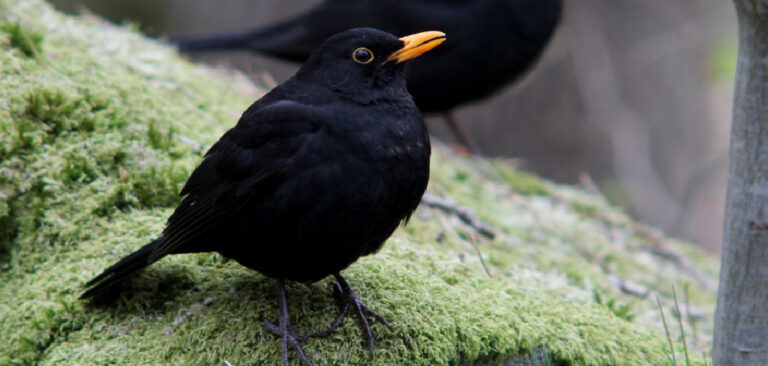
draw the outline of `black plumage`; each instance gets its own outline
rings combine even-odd
[[[294,76],[251,105],[243,114],[235,127],[226,132],[209,150],[182,189],[183,200],[169,219],[161,236],[107,269],[87,284],[90,288],[81,297],[87,298],[117,283],[138,270],[170,254],[214,251],[277,280],[281,304],[280,325],[268,324],[267,329],[283,337],[283,347],[290,345],[300,353],[302,361],[310,363],[297,343],[306,338],[291,331],[285,301],[283,280],[312,282],[333,274],[346,307],[333,327],[338,325],[351,307],[359,317],[371,351],[374,344],[365,315],[387,325],[386,321],[360,302],[340,272],[360,257],[377,251],[398,225],[408,220],[426,189],[429,172],[430,143],[422,118],[405,86],[403,61],[414,58],[441,43],[445,38],[441,32],[426,32],[399,39],[389,33],[367,28],[349,30],[333,36],[321,45]]]
[[[407,85],[419,109],[425,113],[447,113],[458,106],[490,96],[517,79],[533,65],[547,45],[559,21],[563,0],[326,0],[309,11],[294,18],[266,27],[247,32],[197,37],[183,37],[173,40],[184,52],[231,49],[244,49],[292,61],[304,61],[319,44],[330,35],[353,27],[373,27],[395,34],[409,34],[430,29],[440,29],[451,36],[442,46],[421,59],[415,60],[408,65]],[[468,147],[476,148],[448,114],[445,119]]]

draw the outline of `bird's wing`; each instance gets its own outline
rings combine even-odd
[[[236,213],[246,202],[272,192],[283,180],[286,172],[296,160],[300,159],[310,141],[317,136],[322,126],[319,122],[314,108],[290,101],[280,101],[261,108],[250,108],[245,112],[236,126],[230,130],[207,152],[203,161],[191,174],[180,194],[185,197],[169,219],[167,225],[152,254],[152,258],[158,258],[173,252],[185,252],[184,246],[214,226]]]

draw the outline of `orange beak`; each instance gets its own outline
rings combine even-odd
[[[404,45],[402,48],[394,52],[386,59],[384,63],[395,60],[399,63],[415,58],[429,51],[440,44],[445,41],[446,37],[445,33],[437,31],[428,31],[414,34],[400,38]]]

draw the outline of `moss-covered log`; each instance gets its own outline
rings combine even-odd
[[[65,17],[40,0],[6,0],[0,4],[0,345],[0,365],[173,364],[277,364],[281,341],[263,330],[261,318],[277,318],[274,281],[214,254],[177,255],[162,260],[127,282],[111,303],[85,303],[77,300],[83,283],[112,262],[141,246],[161,231],[165,220],[179,200],[177,191],[206,148],[231,125],[261,91],[235,73],[212,70],[185,62],[171,48],[144,38],[129,27],[116,27],[91,16]],[[372,364],[389,365],[491,364],[516,357],[555,364],[623,365],[670,364],[671,353],[654,300],[658,293],[668,315],[672,307],[670,285],[689,290],[685,326],[692,349],[708,349],[717,261],[636,223],[595,195],[543,181],[504,162],[469,159],[436,144],[430,191],[464,205],[499,232],[493,240],[484,239],[452,214],[424,207],[378,254],[360,260],[345,272],[365,302],[393,322],[395,333],[374,326],[377,347]],[[337,311],[328,279],[312,285],[290,284],[288,292],[294,327],[304,332],[327,327]],[[325,341],[310,340],[304,348],[318,364],[369,364],[356,323],[347,320],[338,334]],[[683,347],[674,342],[678,358]]]

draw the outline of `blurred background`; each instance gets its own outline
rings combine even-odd
[[[731,3],[717,0],[566,0],[561,24],[542,59],[524,79],[488,100],[459,108],[455,116],[487,155],[519,159],[524,168],[561,183],[595,185],[607,198],[641,220],[661,228],[666,234],[691,240],[710,250],[719,252],[727,166],[732,84],[736,60],[736,19]],[[235,31],[269,24],[305,11],[320,0],[222,0],[52,0],[53,5],[69,13],[93,12],[117,23],[133,23],[150,36],[162,37]],[[195,55],[196,60],[241,69],[263,84],[271,75],[277,83],[291,76],[298,66],[243,52],[219,52]],[[432,134],[449,143],[453,137],[441,122],[431,118],[427,120]]]

